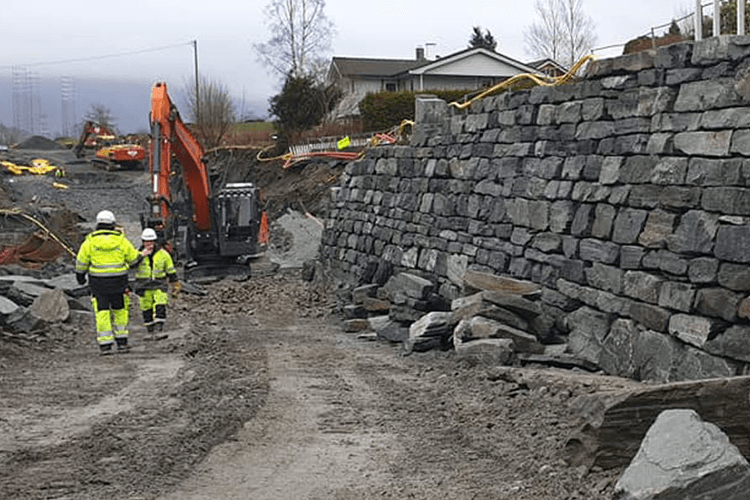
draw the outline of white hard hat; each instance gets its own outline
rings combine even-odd
[[[96,219],[97,223],[109,224],[113,224],[116,222],[114,214],[108,210],[102,210],[97,214]]]
[[[154,229],[150,228],[145,228],[142,233],[141,238],[144,241],[156,241],[157,239],[157,235]]]

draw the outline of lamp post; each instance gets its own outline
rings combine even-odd
[[[195,81],[195,91],[196,105],[195,107],[196,113],[195,121],[200,124],[200,115],[199,82],[198,63],[197,40],[193,40],[194,54]]]

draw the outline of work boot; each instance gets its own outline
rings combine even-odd
[[[151,341],[155,340],[154,331],[154,323],[146,325],[146,330],[147,334],[144,340]]]
[[[116,349],[118,353],[124,353],[129,352],[130,348],[128,344],[128,339],[126,338],[117,338],[116,341]]]
[[[108,345],[100,345],[100,355],[103,356],[111,355],[115,352],[112,349],[112,345],[110,344],[106,344]]]

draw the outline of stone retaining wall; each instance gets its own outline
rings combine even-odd
[[[750,360],[750,157],[750,37],[718,37],[591,63],[586,79],[570,85],[513,92],[475,102],[469,110],[458,110],[428,95],[417,102],[417,122],[410,146],[386,146],[369,150],[365,159],[349,164],[341,188],[337,188],[321,244],[321,257],[355,282],[373,261],[386,260],[397,270],[416,272],[435,281],[447,300],[460,296],[462,274],[470,268],[543,284],[542,305],[575,354],[601,366],[607,373],[647,380],[670,381],[742,374]]]

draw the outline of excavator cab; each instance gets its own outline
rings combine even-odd
[[[229,183],[217,194],[215,208],[217,213],[213,215],[219,220],[218,227],[222,228],[219,243],[221,255],[234,256],[246,255],[252,257],[258,255],[258,235],[260,227],[261,209],[255,186],[251,183]]]

